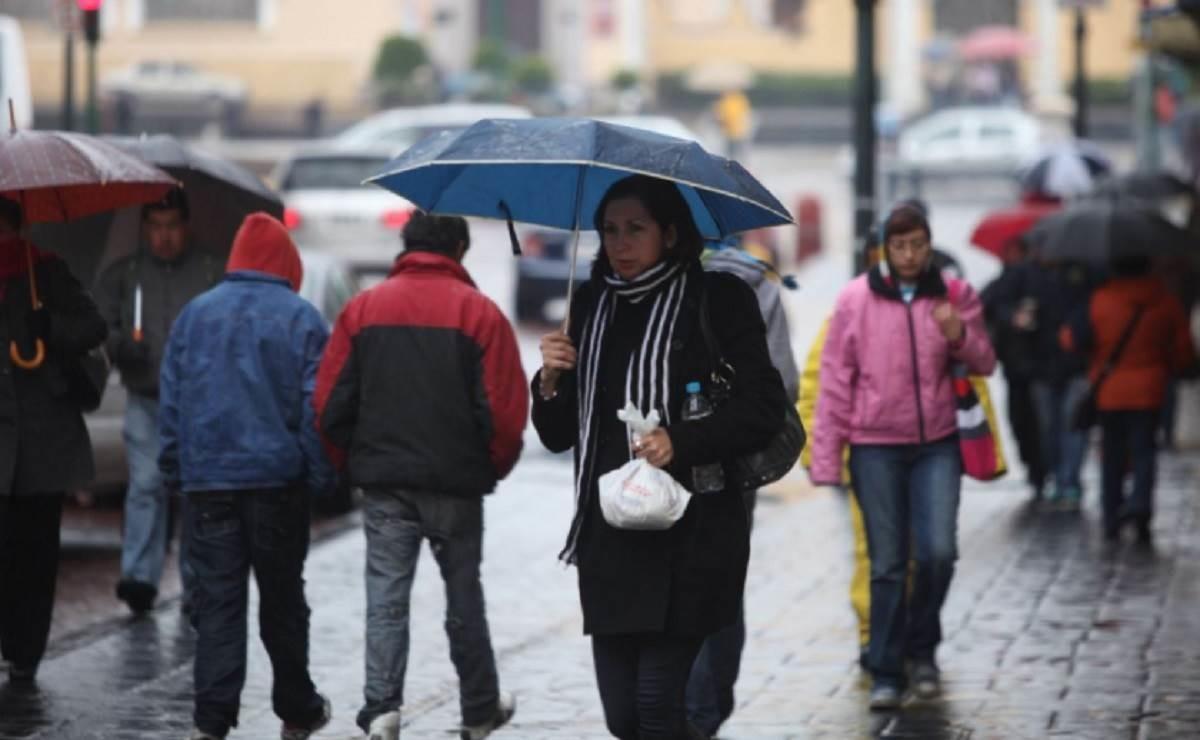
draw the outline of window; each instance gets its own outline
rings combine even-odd
[[[1002,140],[1010,140],[1015,138],[1015,133],[1012,128],[999,124],[984,124],[980,130],[980,136],[982,140],[991,143],[997,143]]]
[[[378,172],[389,160],[385,157],[330,156],[322,157],[301,158],[294,161],[281,186],[283,191],[321,189],[352,190],[361,188],[364,180]]]
[[[1016,26],[1018,21],[1017,12],[1017,0],[934,0],[934,9],[935,27],[937,31],[964,34],[984,25],[995,25]]]
[[[799,34],[804,33],[807,27],[805,23],[807,0],[772,0],[772,15],[771,20],[772,26],[790,33]]]
[[[143,0],[145,23],[181,21],[222,22],[236,22],[257,23],[259,19],[259,0]]]
[[[12,16],[18,19],[27,20],[43,20],[47,21],[51,19],[55,3],[50,0],[0,0],[0,14]]]

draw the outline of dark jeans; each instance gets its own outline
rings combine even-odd
[[[393,490],[367,490],[363,506],[367,544],[366,586],[367,598],[365,703],[356,720],[365,732],[374,718],[401,708],[409,648],[410,594],[423,539],[428,539],[445,583],[447,603],[445,625],[452,661],[459,677],[462,723],[479,725],[494,717],[499,697],[498,680],[479,571],[482,557],[483,511],[482,496],[459,497],[436,493]]]
[[[1037,404],[1037,416],[1042,447],[1042,458],[1048,473],[1055,477],[1055,492],[1060,496],[1078,499],[1082,492],[1080,473],[1086,455],[1088,439],[1087,432],[1074,429],[1071,423],[1071,414],[1086,395],[1089,387],[1086,378],[1076,377],[1062,383],[1035,382],[1033,386],[1033,397]]]
[[[11,664],[24,668],[35,668],[41,660],[46,647],[52,618],[59,558],[60,530],[63,494],[39,494],[23,496],[0,495],[0,652]]]
[[[1153,492],[1156,476],[1156,435],[1159,424],[1159,408],[1150,410],[1101,412],[1099,418],[1102,434],[1102,499],[1105,530],[1110,533],[1118,530],[1122,517],[1127,517],[1139,522],[1149,523],[1153,513]],[[1134,475],[1131,495],[1125,496],[1125,478],[1130,469]]]
[[[953,438],[920,445],[852,445],[850,457],[851,480],[864,516],[871,566],[869,666],[878,685],[904,686],[904,659],[932,659],[942,638],[940,611],[949,589],[957,556],[956,536],[962,468],[957,439]],[[907,593],[909,552],[917,565],[910,597]]]
[[[241,693],[246,677],[248,575],[253,568],[260,595],[259,620],[261,637],[273,667],[272,705],[276,714],[288,724],[310,724],[324,711],[308,671],[309,609],[305,599],[303,569],[309,543],[309,499],[300,488],[189,493],[184,534],[190,541],[190,560],[196,576],[192,620],[197,636],[194,670],[195,697],[194,726],[220,738],[237,724]]]
[[[1027,480],[1035,489],[1040,490],[1047,476],[1048,463],[1043,458],[1037,411],[1033,402],[1032,381],[1027,378],[1008,377],[1008,391],[1007,406],[1010,425],[1017,443],[1020,458],[1027,471]]]
[[[740,663],[746,637],[744,607],[735,623],[711,635],[704,640],[691,671],[687,686],[686,699],[687,714],[689,721],[708,736],[715,736],[719,728],[732,714],[736,704],[734,689],[740,670]],[[749,521],[752,525],[758,491],[748,491],[744,495]]]
[[[608,731],[621,740],[677,740],[689,737],[686,727],[685,694],[688,678],[701,644],[702,638],[653,633],[625,635],[594,635],[592,639],[595,671]]]

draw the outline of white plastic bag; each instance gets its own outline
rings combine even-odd
[[[601,476],[599,480],[600,505],[605,520],[614,527],[633,530],[664,530],[669,528],[685,514],[691,494],[668,473],[639,458],[635,458],[619,468]],[[653,411],[645,418],[631,403],[616,414],[629,428],[635,440],[659,427],[658,411]]]

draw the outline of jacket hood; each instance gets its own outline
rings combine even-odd
[[[751,256],[731,248],[714,251],[703,260],[707,269],[713,269],[731,273],[740,278],[752,288],[757,289],[767,278],[768,266]]]
[[[460,262],[446,255],[429,251],[415,250],[410,250],[402,253],[395,261],[389,277],[401,274],[424,273],[439,273],[452,276],[474,287],[474,283],[469,274]]]
[[[896,282],[890,274],[885,260],[870,269],[868,276],[868,284],[871,291],[882,296],[896,300],[903,300]],[[927,269],[918,277],[916,296],[935,298],[948,296],[948,289],[939,269]]]
[[[303,268],[299,253],[289,235],[285,226],[279,221],[265,212],[257,212],[247,216],[235,236],[231,253],[227,263],[226,272],[253,271],[267,274],[286,279],[294,292],[299,291],[303,277]]]

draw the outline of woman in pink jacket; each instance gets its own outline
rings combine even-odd
[[[943,277],[932,265],[931,231],[924,214],[909,205],[892,211],[884,224],[884,261],[849,284],[840,294],[822,355],[816,429],[810,475],[816,484],[839,485],[844,449],[849,446],[851,479],[865,518],[871,561],[869,667],[873,676],[871,709],[896,709],[908,682],[923,699],[938,695],[940,688],[935,652],[942,636],[939,613],[948,591],[956,558],[956,529],[962,468],[957,438],[956,405],[951,372],[954,363],[964,363],[972,374],[989,375],[996,364],[977,295],[966,282]],[[918,565],[910,595],[906,587],[909,552]]]

